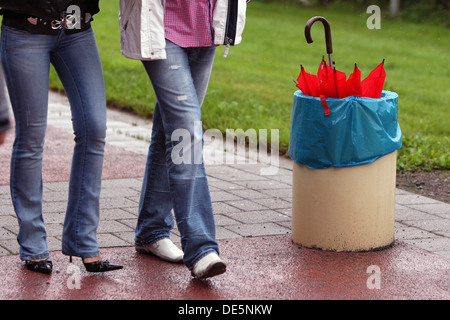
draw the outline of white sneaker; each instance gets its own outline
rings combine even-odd
[[[164,238],[152,244],[144,246],[136,246],[135,248],[137,252],[145,254],[152,254],[157,256],[162,260],[175,263],[179,263],[183,262],[183,255],[184,257],[183,251],[178,248],[170,239]]]
[[[225,272],[227,264],[221,259],[219,257],[216,253],[211,253],[206,255],[197,262],[191,272],[193,276],[198,278],[203,279],[219,275]]]

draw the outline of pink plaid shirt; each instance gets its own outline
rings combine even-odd
[[[192,47],[198,47],[213,46],[213,31],[212,27],[213,5],[212,0],[166,0],[165,19],[165,38],[183,48]]]

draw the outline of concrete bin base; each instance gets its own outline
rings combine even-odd
[[[292,238],[293,242],[304,247],[335,251],[367,251],[384,248],[394,243],[396,168],[397,151],[380,158],[371,164],[342,168],[312,169],[300,164],[295,163],[293,169]]]

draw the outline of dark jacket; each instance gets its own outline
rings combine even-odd
[[[33,33],[57,34],[58,30],[54,30],[50,27],[46,27],[50,21],[60,19],[64,11],[70,6],[75,5],[80,8],[82,21],[82,28],[78,29],[70,30],[71,33],[88,29],[92,20],[92,16],[99,12],[99,0],[0,0],[1,15],[3,13],[3,24],[8,26],[13,27]],[[27,19],[31,17],[37,18],[40,23],[36,25],[31,24]]]

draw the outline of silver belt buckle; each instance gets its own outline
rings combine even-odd
[[[68,14],[70,15],[65,16],[64,21],[64,28],[67,29],[71,30],[76,28],[77,27],[77,23],[79,23],[79,22],[76,15]]]
[[[60,19],[62,20],[52,20],[51,23],[51,28],[55,30],[62,29],[63,25],[63,23],[64,19]]]

